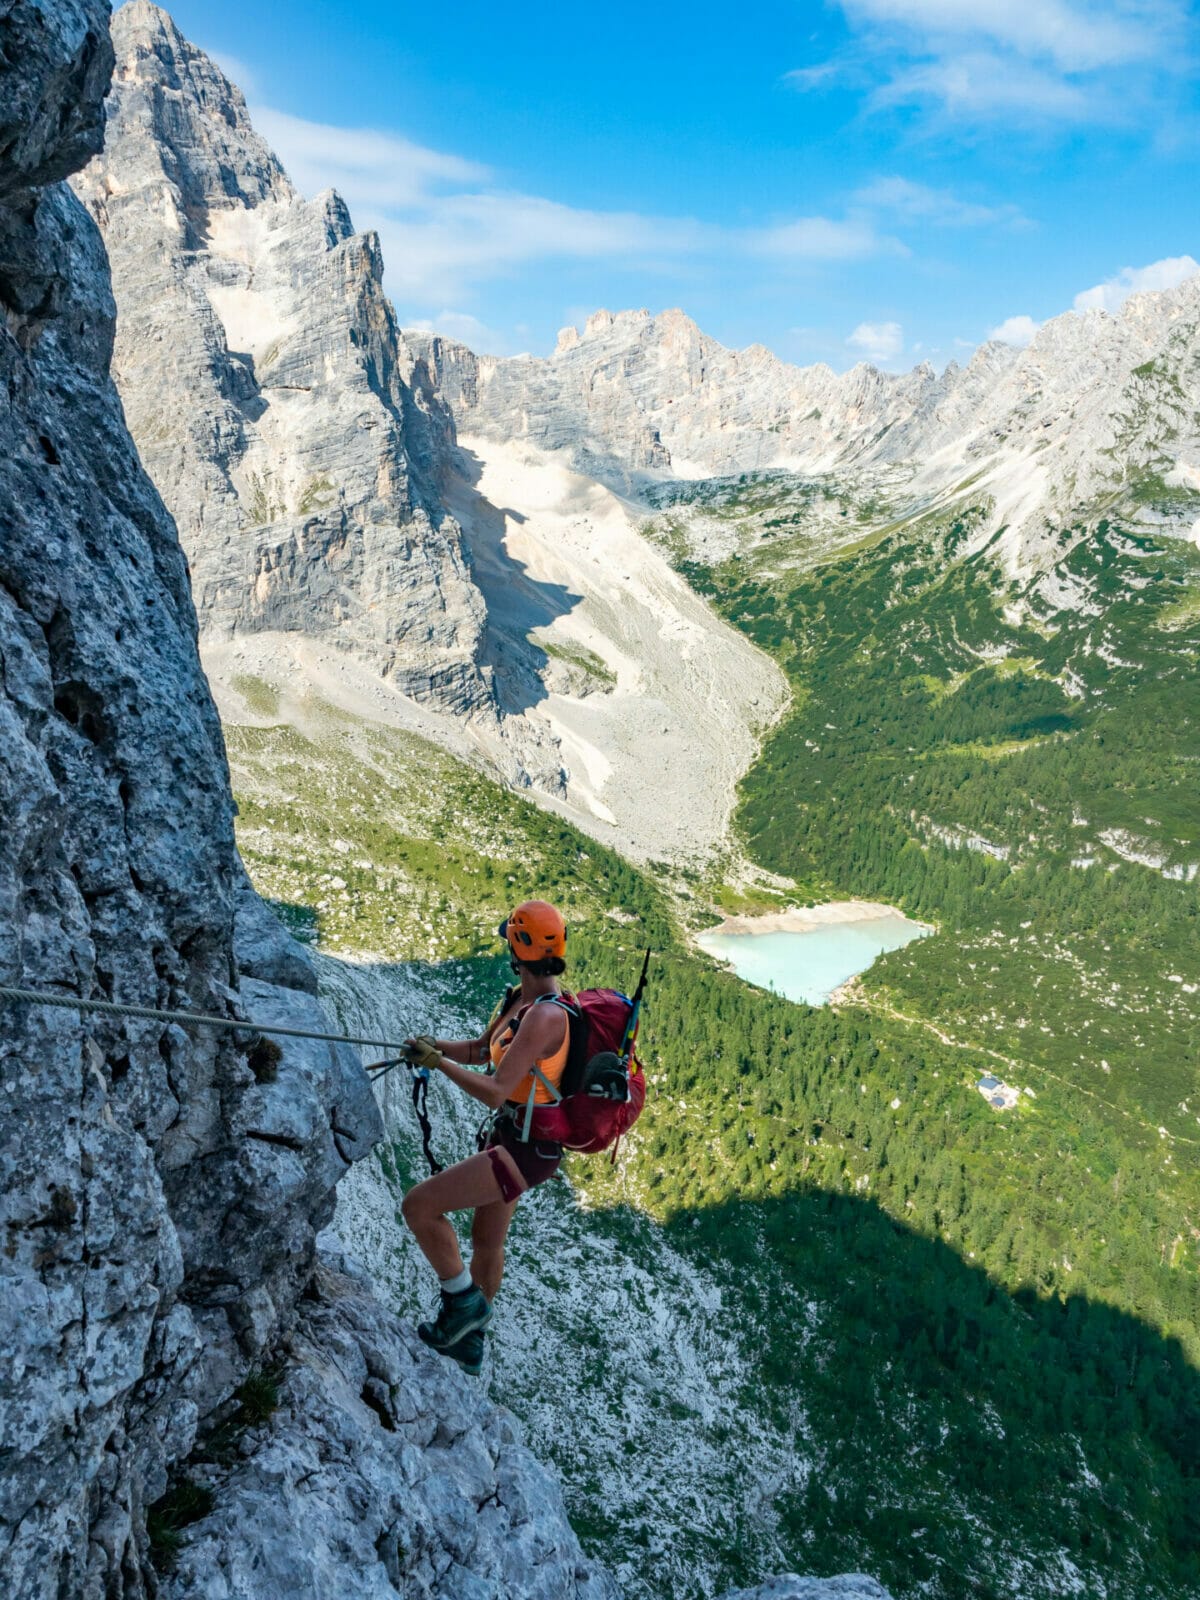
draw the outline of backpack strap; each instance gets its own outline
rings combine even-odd
[[[538,1082],[550,1093],[552,1104],[558,1105],[563,1098],[560,1090],[547,1079],[536,1063],[531,1069],[531,1074],[535,1081],[531,1086],[526,1104],[520,1139],[524,1142],[529,1141]],[[568,1034],[571,1034],[572,1020],[582,1015],[570,996],[545,995],[537,998],[517,1016],[514,1026],[514,1035],[521,1019],[534,1006],[544,1003],[554,1004],[566,1013],[568,1020]]]
[[[491,1029],[509,1009],[519,992],[515,986],[510,986],[505,989],[502,997],[495,1005],[488,1019],[487,1030]]]
[[[531,1087],[526,1103],[524,1119],[520,1136],[522,1142],[528,1142],[530,1133],[537,1089],[537,1081]],[[551,1084],[536,1064],[531,1070],[531,1074],[551,1095],[553,1105],[561,1102],[562,1096],[555,1086]]]

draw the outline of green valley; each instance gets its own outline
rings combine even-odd
[[[1052,1082],[1090,1092],[1126,1126],[1164,1127],[1180,1143],[1200,1138],[1196,1077],[1200,1045],[1200,818],[1195,775],[1200,755],[1200,553],[1181,539],[1128,534],[1102,522],[1094,539],[1071,535],[1046,577],[1006,579],[997,550],[971,537],[977,519],[967,513],[906,528],[812,561],[806,540],[784,551],[772,540],[690,575],[719,608],[785,665],[796,689],[792,708],[745,783],[739,820],[748,849],[763,866],[837,894],[886,899],[940,927],[940,936],[890,955],[873,969],[863,995],[1019,1060]]]
[[[1195,886],[1112,854],[1099,832],[1132,824],[1141,798],[1119,809],[1136,759],[1107,769],[1101,755],[1117,727],[1154,729],[1120,693],[1083,705],[1058,680],[1090,657],[1030,623],[1013,624],[1002,659],[971,557],[939,585],[930,548],[922,605],[906,606],[897,550],[883,539],[862,553],[772,577],[745,556],[702,577],[718,604],[767,644],[781,626],[798,695],[746,783],[740,824],[764,865],[830,891],[888,896],[938,923],[940,934],[883,959],[859,985],[859,1003],[814,1011],[747,987],[690,947],[694,905],[560,820],[418,739],[315,706],[301,729],[270,723],[271,690],[259,686],[257,726],[227,726],[243,854],[259,887],[324,949],[400,979],[410,961],[483,1017],[504,976],[489,933],[512,898],[538,889],[562,900],[572,921],[575,982],[628,981],[643,941],[659,951],[644,1042],[652,1100],[619,1165],[575,1157],[571,1176],[585,1209],[570,1226],[573,1251],[610,1234],[640,1272],[669,1252],[711,1281],[755,1354],[737,1382],[735,1427],[723,1420],[730,1508],[743,1504],[737,1435],[792,1433],[799,1468],[715,1544],[679,1529],[681,1562],[716,1585],[760,1575],[778,1554],[807,1571],[875,1570],[898,1597],[1088,1592],[1173,1597],[1200,1583],[1200,1537],[1193,1496],[1200,1420],[1197,1247],[1200,1196],[1182,1042],[1194,1037],[1188,940],[1166,917],[1194,915]],[[596,1551],[611,1551],[627,1514],[610,1488],[623,1458],[601,1434],[588,1450],[550,1444],[579,1531]],[[1188,629],[1160,625],[1191,579],[1190,556],[1164,549],[1162,607],[1129,606],[1160,652],[1143,692],[1163,696],[1194,645]],[[973,1087],[1000,1053],[1035,1094],[998,1116]],[[1157,772],[1160,817],[1186,817],[1185,744]],[[416,1153],[406,1128],[380,1171],[395,1205]],[[534,1416],[537,1393],[497,1355],[510,1403]],[[534,1201],[531,1242],[568,1225],[548,1198]],[[667,1341],[639,1358],[668,1392],[676,1359]],[[1087,830],[1074,820],[1067,761],[1086,773]],[[583,1348],[599,1397],[613,1359],[603,1342]],[[1075,1044],[1092,1028],[1110,1067],[1090,1074]],[[1177,826],[1167,864],[1186,861],[1189,836]],[[1098,871],[1070,864],[1083,851],[1108,852]]]

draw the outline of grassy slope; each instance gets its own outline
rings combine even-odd
[[[415,736],[346,717],[317,705],[303,731],[287,725],[226,726],[226,739],[239,809],[238,844],[259,891],[280,905],[292,927],[327,951],[390,960],[444,960],[495,952],[492,931],[515,900],[537,891],[555,899],[575,927],[594,921],[613,932],[638,916],[655,943],[667,938],[667,902],[621,857]],[[269,715],[270,690],[260,686],[260,708]]]
[[[1058,575],[1078,609],[1053,613],[1037,593],[1009,592],[988,553],[955,559],[971,526],[966,517],[953,525],[889,534],[868,549],[835,554],[809,570],[782,565],[776,545],[695,575],[728,615],[785,662],[796,686],[796,703],[745,786],[740,821],[751,851],[769,869],[825,883],[829,892],[880,895],[942,925],[942,936],[893,954],[873,969],[869,989],[876,999],[1020,1061],[1042,1092],[1075,1084],[1108,1104],[1131,1136],[1135,1120],[1154,1137],[1162,1124],[1182,1142],[1200,1137],[1196,1082],[1200,971],[1200,808],[1194,798],[1199,739],[1200,558],[1179,540],[1135,538],[1111,529],[1063,554]]]
[[[1134,1385],[1100,1377],[1086,1352],[1138,1335],[1136,1323],[1104,1324],[1104,1302],[1175,1336],[1173,1390],[1195,1405],[1200,1027],[1200,816],[1194,775],[1200,755],[1200,560],[1191,544],[1104,525],[1088,540],[1066,533],[1050,584],[1010,586],[991,551],[969,554],[977,513],[841,537],[810,510],[826,498],[778,480],[693,489],[702,509],[690,526],[680,490],[657,532],[689,579],[789,670],[795,703],[745,784],[739,822],[750,855],[809,890],[887,898],[939,924],[940,934],[883,958],[857,990],[871,1017],[829,1022],[831,1051],[857,1030],[872,1038],[864,1098],[827,1097],[810,1174],[827,1194],[853,1186],[986,1268],[1037,1316],[1057,1303],[1088,1332],[1045,1347],[1067,1358],[1061,1376],[1030,1370],[1032,1411],[1070,1373],[1088,1373],[1087,1393],[1059,1413],[1065,1431],[1102,1478],[1093,1415]],[[1006,1459],[1023,1430],[1017,1404],[988,1445],[960,1433],[971,1412],[958,1405],[944,1440],[958,1489],[973,1475],[972,1508],[992,1502],[1035,1548],[1055,1517],[1095,1593],[1136,1592],[1112,1533],[1147,1515],[1148,1501],[1136,1494],[1125,1519],[1068,1494],[1028,1495],[1041,1470]],[[931,1404],[945,1356],[922,1357],[940,1303],[961,1318],[973,1292],[923,1257],[939,1288],[927,1300],[887,1269],[882,1235],[868,1255],[867,1340],[882,1353],[898,1326],[917,1342],[883,1367],[890,1382],[914,1364],[923,1406]],[[1183,1512],[1197,1469],[1196,1447],[1179,1437],[1168,1447],[1178,1514],[1159,1526],[1158,1578],[1169,1594],[1196,1593],[1195,1528]],[[939,1499],[937,1452],[922,1451],[924,1490],[897,1496],[906,1518],[932,1488],[938,1509],[897,1584],[916,1583],[931,1540],[953,1567],[951,1500]],[[1035,1090],[1015,1115],[997,1119],[967,1088],[983,1069]],[[967,1380],[976,1417],[990,1409],[987,1374],[1014,1370],[998,1325],[980,1339],[993,1356]],[[875,1391],[880,1365],[868,1360],[864,1392],[839,1388],[843,1413],[901,1410]],[[749,1151],[728,1147],[727,1192],[751,1193],[758,1135]],[[798,1227],[781,1253],[794,1270],[819,1273]],[[1038,1594],[1071,1585],[1053,1561],[1028,1580]],[[710,563],[713,516],[742,523]],[[992,1592],[977,1565],[943,1592]],[[802,1216],[775,1165],[759,1182]],[[846,1544],[865,1506],[850,1473]],[[1144,1434],[1114,1466],[1118,1477],[1143,1462]],[[884,1027],[905,1017],[923,1030],[925,1046]],[[899,1103],[893,1132],[878,1110],[890,1087]],[[836,1229],[843,1240],[863,1233],[862,1216]],[[882,1316],[876,1296],[882,1280],[891,1284]]]

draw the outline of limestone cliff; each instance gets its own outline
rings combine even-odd
[[[382,264],[376,236],[355,234],[345,205],[332,191],[305,202],[251,126],[240,93],[150,0],[134,0],[112,19],[119,64],[109,100],[106,146],[74,183],[102,230],[114,268],[120,310],[115,358],[125,409],[142,457],[176,521],[191,564],[196,601],[210,637],[299,631],[362,656],[407,695],[460,714],[491,713],[490,674],[480,661],[483,604],[468,571],[457,525],[440,504],[438,483],[453,425],[399,331],[381,287]]]

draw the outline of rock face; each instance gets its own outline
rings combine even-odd
[[[111,58],[102,3],[49,8],[18,2],[0,22],[0,103],[18,106],[26,134],[5,156],[0,205],[0,367],[9,404],[0,416],[0,972],[6,982],[75,995],[234,1014],[247,1002],[292,1015],[316,1012],[313,999],[265,983],[239,995],[233,949],[235,893],[246,891],[234,847],[222,736],[197,658],[195,617],[176,531],[139,463],[108,374],[114,314],[102,244],[92,223],[65,186],[40,187],[84,158],[101,137],[100,106]],[[272,1337],[308,1274],[315,1231],[331,1215],[336,1178],[378,1138],[378,1115],[355,1055],[347,1050],[288,1049],[269,1068],[232,1035],[190,1038],[176,1027],[7,1005],[0,1008],[0,1056],[5,1104],[0,1140],[4,1249],[0,1264],[0,1423],[6,1592],[23,1596],[140,1593],[144,1504],[163,1492],[169,1463],[188,1452],[199,1418],[227,1395]]]
[[[240,1595],[400,1593],[504,1595],[514,1562],[528,1561],[561,1596],[605,1596],[609,1587],[582,1557],[551,1481],[515,1441],[509,1422],[380,1312],[363,1286],[316,1272],[316,1234],[332,1217],[337,1179],[379,1139],[381,1119],[355,1052],[304,1039],[265,1049],[253,1030],[218,1033],[6,1002],[0,1005],[0,1591],[16,1600],[112,1600],[170,1593]],[[327,1030],[310,966],[250,891],[235,852],[222,735],[199,662],[186,567],[170,517],[138,461],[109,372],[114,312],[101,238],[61,178],[97,146],[110,56],[104,0],[53,6],[18,0],[0,13],[0,106],[16,108],[20,131],[0,170],[0,380],[8,403],[0,414],[0,982],[37,990]],[[238,1470],[212,1468],[218,1498],[168,1580],[153,1570],[146,1517],[249,1372],[281,1360],[278,1422],[241,1443]],[[297,1581],[245,1588],[264,1553]],[[285,1547],[278,1498],[285,1481],[291,1513]]]
[[[400,1594],[441,1600],[616,1600],[618,1590],[602,1569],[582,1556],[566,1522],[560,1490],[522,1445],[514,1421],[380,1309],[367,1284],[328,1237],[334,1254],[323,1257],[288,1341],[288,1376],[280,1407],[244,1459],[212,1476],[218,1508],[193,1531],[161,1593],[179,1600],[271,1600],[301,1595],[341,1600],[380,1600]]]
[[[517,437],[561,454],[578,469],[627,490],[667,474],[696,478],[770,469],[849,475],[866,468],[901,464],[909,469],[914,503],[954,494],[969,477],[973,493],[995,503],[988,531],[1005,524],[1014,553],[1039,543],[1046,525],[1099,514],[1119,500],[1145,506],[1148,486],[1175,476],[1195,486],[1200,455],[1200,277],[1175,289],[1135,296],[1114,316],[1102,311],[1066,314],[1046,324],[1024,352],[994,342],[982,345],[964,369],[952,362],[940,376],[927,363],[904,375],[888,375],[862,364],[839,376],[823,365],[797,369],[760,347],[730,351],[706,336],[680,311],[595,313],[582,333],[566,328],[550,359],[481,357],[445,338],[418,341],[463,434],[504,441]]]
[[[147,0],[134,0],[112,19],[118,65],[109,101],[106,146],[74,184],[100,226],[113,266],[119,309],[115,365],[129,424],[146,466],[178,523],[206,633],[214,637],[300,630],[363,656],[405,694],[459,714],[491,713],[490,675],[480,661],[483,607],[466,565],[458,527],[441,506],[438,485],[453,425],[399,331],[381,287],[381,259],[375,235],[355,235],[344,203],[332,191],[306,203],[250,125],[241,93]]]

